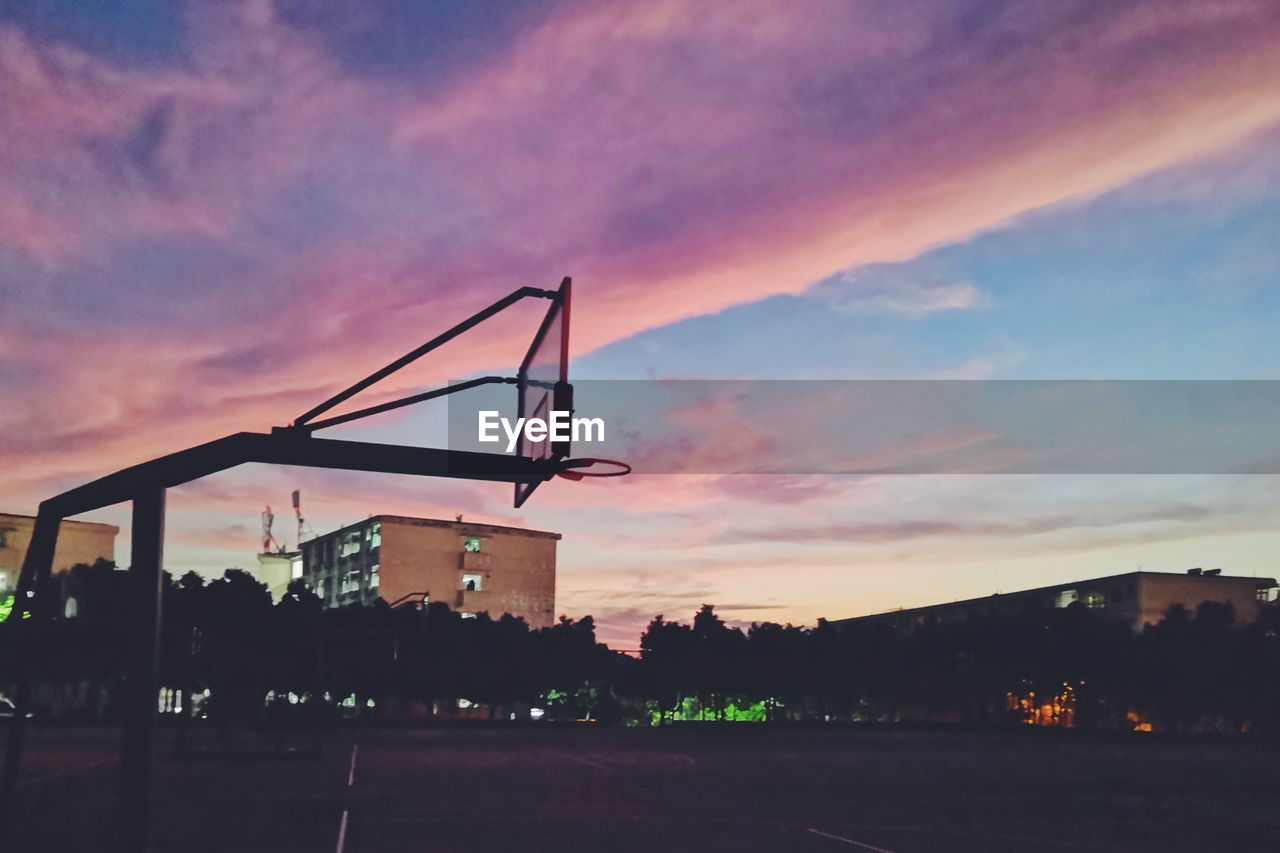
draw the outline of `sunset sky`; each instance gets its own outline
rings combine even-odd
[[[575,278],[572,376],[586,378],[1280,379],[1280,4],[1266,0],[806,2],[293,0],[233,2],[19,0],[0,7],[0,512],[33,513],[40,499],[126,465],[236,431],[276,426],[514,288]],[[289,491],[300,487],[311,526],[320,532],[378,513],[465,518],[562,532],[557,609],[596,617],[603,639],[628,649],[653,615],[686,619],[705,601],[731,619],[803,623],[1132,570],[1222,566],[1227,574],[1280,576],[1280,484],[1266,476],[651,476],[577,484],[553,481],[516,512],[507,486],[248,466],[171,492],[166,568],[207,572],[255,564],[260,509],[272,503],[290,546]],[[361,399],[371,403],[468,374],[510,370],[532,333],[536,304],[463,339]],[[416,411],[332,434],[420,444],[439,437],[439,413]],[[128,563],[127,506],[85,516],[122,525],[119,560]]]

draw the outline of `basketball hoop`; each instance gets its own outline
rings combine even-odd
[[[623,476],[631,473],[632,469],[630,465],[622,461],[601,458],[588,457],[566,460],[563,464],[563,468],[555,475],[575,482],[590,477],[612,477]],[[614,470],[594,471],[582,470],[596,465],[615,466]]]

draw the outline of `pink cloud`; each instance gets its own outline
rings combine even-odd
[[[317,137],[338,122],[359,118],[368,103],[314,44],[280,26],[274,19],[208,11],[196,15],[191,63],[177,69],[122,68],[67,44],[41,42],[12,25],[0,25],[0,125],[7,143],[0,155],[0,173],[6,177],[8,197],[0,223],[25,208],[46,223],[58,223],[57,235],[34,244],[20,235],[4,241],[43,260],[98,253],[125,239],[170,235],[193,235],[217,239],[231,237],[256,201],[314,162]]]
[[[854,20],[838,20],[845,3],[810,9],[801,21],[777,4],[700,5],[657,3],[638,6],[572,8],[525,37],[505,60],[443,98],[405,112],[399,140],[425,157],[448,159],[469,193],[502,205],[511,231],[537,234],[545,253],[572,257],[583,280],[608,283],[579,313],[579,342],[588,347],[659,323],[779,292],[793,291],[854,263],[906,257],[938,241],[958,238],[1030,208],[1102,189],[1224,144],[1280,118],[1280,108],[1267,83],[1280,68],[1272,37],[1280,23],[1264,4],[1206,17],[1187,3],[1115,13],[1057,17],[1042,7],[1012,7],[993,29],[1011,46],[994,59],[980,40],[929,47],[946,34],[941,22],[917,9],[897,17],[859,7]],[[805,91],[831,93],[825,102],[805,102]],[[889,110],[880,96],[899,100],[899,111]]]

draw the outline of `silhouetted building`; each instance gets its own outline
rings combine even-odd
[[[91,564],[100,559],[114,562],[114,547],[119,528],[109,524],[63,520],[60,526],[52,569],[55,573],[79,564]],[[0,598],[11,595],[15,587],[30,541],[35,519],[30,516],[0,513]]]
[[[495,619],[505,612],[524,619],[531,629],[551,626],[554,617],[556,544],[561,534],[494,525],[393,516],[376,516],[302,543],[302,577],[330,608],[382,599],[392,603],[424,594],[467,616],[487,611]]]
[[[928,621],[961,621],[971,616],[1022,611],[1030,607],[1065,607],[1078,602],[1088,609],[1128,622],[1135,631],[1159,622],[1172,605],[1182,605],[1192,612],[1202,602],[1218,602],[1232,605],[1237,623],[1253,622],[1257,617],[1260,604],[1266,602],[1277,583],[1275,579],[1221,575],[1218,570],[1194,569],[1184,574],[1141,571],[953,602],[899,610],[833,621],[837,625],[885,623],[908,629]]]

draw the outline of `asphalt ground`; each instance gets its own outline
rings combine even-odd
[[[464,851],[886,851],[1265,851],[1280,850],[1280,745],[1248,739],[1178,739],[1147,735],[1093,736],[1049,732],[981,733],[947,731],[775,729],[743,724],[723,728],[609,729],[584,726],[393,728],[328,732],[319,757],[254,756],[282,744],[238,742],[232,755],[174,759],[171,732],[162,733],[154,790],[153,851],[335,851],[341,853]],[[25,851],[111,851],[119,772],[117,733],[103,729],[36,728],[24,767],[15,830],[7,849]]]

